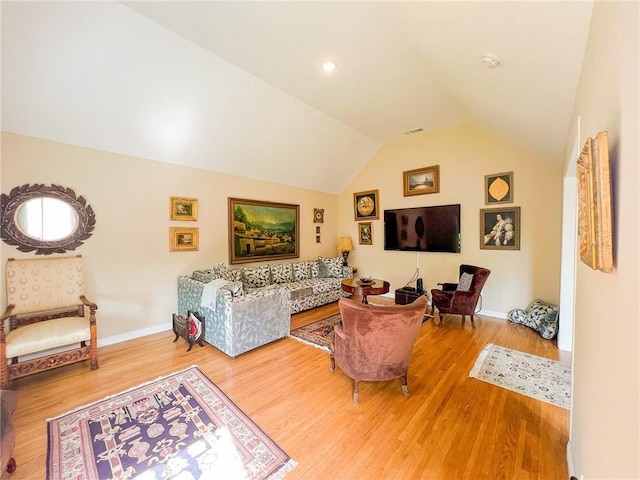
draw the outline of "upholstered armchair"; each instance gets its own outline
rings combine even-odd
[[[472,328],[475,328],[474,317],[476,307],[479,300],[482,289],[490,273],[486,268],[462,264],[459,268],[459,279],[458,283],[437,283],[443,288],[431,290],[432,298],[432,314],[437,307],[439,316],[439,326],[443,326],[444,316],[448,314],[462,315],[462,325],[464,325],[466,318],[466,314],[470,316]]]
[[[30,374],[89,359],[91,371],[98,368],[96,315],[97,305],[86,298],[83,293],[84,281],[82,256],[71,257],[27,259],[19,260],[9,259],[6,268],[7,308],[0,320],[0,389],[7,389],[10,380]],[[90,311],[85,316],[85,306]],[[6,322],[10,328],[6,331]]]
[[[402,378],[402,391],[405,396],[409,396],[407,376],[414,344],[417,338],[427,305],[427,298],[422,296],[414,302],[406,305],[384,306],[365,304],[348,299],[339,299],[339,307],[343,323],[335,326],[331,336],[331,365],[329,371],[334,372],[336,364],[348,376],[354,380],[353,389],[353,402],[358,403],[359,381],[386,381],[398,378]]]

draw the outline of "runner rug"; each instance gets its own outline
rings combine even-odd
[[[291,331],[290,336],[295,339],[311,345],[329,352],[330,338],[330,334],[333,330],[334,325],[338,324],[341,320],[340,314],[336,314],[332,316],[312,323],[303,327],[301,327]]]
[[[571,366],[549,359],[491,344],[485,345],[469,375],[484,381],[564,408],[569,409],[571,402]]]
[[[141,385],[47,421],[48,446],[47,457],[47,480],[96,479],[135,479],[144,480],[167,479],[276,479],[284,477],[296,464],[215,385],[196,366]]]

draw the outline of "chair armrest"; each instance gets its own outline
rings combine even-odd
[[[346,338],[342,325],[338,324],[336,325],[335,325],[333,330],[334,330],[336,336],[340,337],[343,341],[347,339]]]
[[[97,304],[93,303],[94,302],[89,301],[85,295],[81,295],[80,298],[81,302],[92,310],[97,310],[98,308]]]
[[[4,327],[4,321],[12,315],[12,312],[15,307],[15,305],[13,304],[9,304],[11,305],[8,305],[5,311],[0,318],[0,322],[2,322],[2,327]]]

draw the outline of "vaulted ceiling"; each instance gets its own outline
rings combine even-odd
[[[115,2],[2,2],[2,130],[124,154],[250,177],[332,193],[339,193],[381,146],[414,129],[435,130],[467,122],[550,161],[561,163],[591,16],[592,1],[432,2],[206,2],[173,1]],[[480,59],[488,54],[499,58],[499,68],[485,69]],[[330,75],[320,67],[328,59],[338,66]]]

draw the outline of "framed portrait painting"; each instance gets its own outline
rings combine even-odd
[[[192,221],[196,221],[198,217],[198,200],[194,198],[172,197],[170,199],[170,219],[173,220]]]
[[[485,176],[485,204],[487,205],[503,203],[513,203],[513,172],[504,172]]]
[[[373,229],[372,222],[362,222],[358,224],[358,229],[359,245],[373,245]]]
[[[379,219],[379,199],[378,190],[367,191],[354,193],[354,212],[355,220],[365,220],[369,219],[372,220]]]
[[[404,196],[409,196],[436,193],[439,193],[439,165],[436,165],[402,172],[403,174]]]
[[[230,264],[276,260],[299,257],[299,205],[234,198],[228,198],[229,250]]]
[[[520,250],[520,207],[509,207],[507,208],[493,208],[480,210],[480,249],[509,250]]]
[[[192,228],[174,227],[169,227],[169,237],[170,251],[197,251],[199,247],[199,229],[196,227]]]

